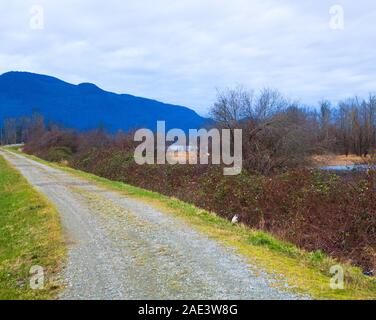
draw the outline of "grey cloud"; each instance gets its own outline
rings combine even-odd
[[[0,73],[12,70],[23,70],[50,74],[75,83],[91,81],[108,90],[133,94],[192,107],[204,115],[215,98],[215,88],[241,84],[256,89],[266,86],[276,87],[304,103],[313,104],[324,97],[335,101],[349,94],[366,94],[370,91],[376,91],[376,70],[374,62],[376,51],[376,5],[373,0],[353,1],[317,1],[235,0],[231,1],[219,0],[126,0],[64,0],[39,0],[45,11],[45,29],[37,31],[29,29],[30,9],[36,0],[15,0],[0,4],[3,18],[0,22],[1,49],[0,54]],[[345,10],[345,28],[342,32],[329,29],[329,8],[334,4],[342,4]]]

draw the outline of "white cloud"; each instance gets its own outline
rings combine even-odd
[[[107,90],[138,95],[193,107],[201,113],[205,113],[215,98],[215,88],[241,84],[256,89],[266,86],[276,87],[303,102],[312,104],[324,97],[334,100],[342,99],[349,94],[366,94],[370,91],[375,91],[376,67],[374,63],[376,52],[376,4],[371,0],[360,0],[355,3],[349,0],[308,2],[289,0],[282,1],[272,0],[136,0],[64,0],[15,0],[0,4],[1,17],[0,24],[0,73],[12,70],[23,70],[50,74],[72,82],[93,82]],[[343,5],[345,12],[345,29],[340,31],[331,30],[329,26],[329,8],[334,4]],[[45,30],[31,30],[29,26],[30,8],[34,4],[43,5],[45,20]]]

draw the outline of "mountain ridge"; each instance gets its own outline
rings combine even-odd
[[[38,113],[44,116],[47,121],[57,123],[63,126],[83,130],[89,130],[101,126],[112,132],[119,130],[127,131],[132,129],[141,128],[156,129],[156,122],[165,120],[167,129],[179,128],[185,131],[203,127],[209,120],[200,116],[193,110],[188,107],[165,103],[155,100],[136,96],[129,94],[120,94],[107,91],[92,83],[81,83],[77,85],[69,83],[52,76],[20,71],[11,71],[0,75],[0,121],[12,117],[29,116],[33,113]]]

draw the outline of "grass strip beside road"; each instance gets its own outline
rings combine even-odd
[[[57,277],[60,267],[65,255],[65,247],[63,242],[59,216],[56,210],[46,199],[30,186],[24,178],[0,156],[0,300],[25,300],[56,299],[60,286]],[[31,267],[39,266],[43,268],[44,284],[40,289],[33,290],[30,285],[30,281],[39,287],[30,273]]]

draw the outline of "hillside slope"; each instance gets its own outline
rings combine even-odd
[[[146,128],[155,129],[157,120],[165,120],[168,128],[179,128],[185,130],[192,128],[201,128],[207,121],[189,108],[162,103],[157,101],[124,94],[117,94],[105,91],[90,83],[84,83],[77,85],[70,84],[53,77],[23,72],[9,72],[0,76],[0,123],[6,118],[24,116],[28,116],[35,112],[43,115],[47,120],[69,127],[84,130],[92,129],[102,125],[110,131],[114,132],[120,129],[126,130],[138,128]]]

